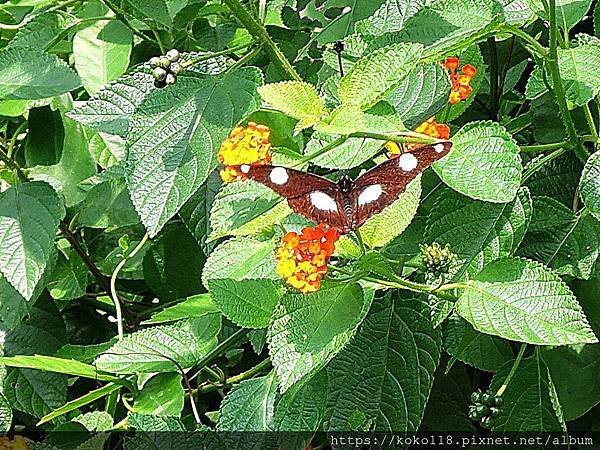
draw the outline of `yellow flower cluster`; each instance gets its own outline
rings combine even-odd
[[[15,436],[13,440],[7,437],[0,437],[0,450],[28,450],[29,448],[25,439],[21,436]]]
[[[269,164],[271,160],[270,152],[271,148],[271,134],[270,130],[267,126],[249,122],[246,127],[237,127],[233,129],[229,136],[223,143],[220,148],[218,155],[218,159],[225,167],[220,172],[221,177],[224,182],[231,182],[243,178],[243,174],[239,173],[236,169],[229,166],[237,166],[243,164]]]

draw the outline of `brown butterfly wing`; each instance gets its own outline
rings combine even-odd
[[[323,223],[333,227],[345,229],[349,226],[349,221],[344,212],[343,197],[337,185],[333,182],[322,177],[308,173],[278,166],[258,165],[247,165],[245,166],[235,166],[236,171],[243,173],[245,177],[261,183],[287,199],[289,206],[297,213],[316,223]]]
[[[404,192],[409,183],[436,161],[447,155],[453,145],[450,141],[421,147],[411,153],[405,153],[396,158],[387,161],[375,167],[358,178],[354,183],[353,188],[349,195],[353,208],[351,223],[353,229],[360,227],[370,217],[380,212],[397,199],[400,194]]]

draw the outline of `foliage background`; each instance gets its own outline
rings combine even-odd
[[[220,1],[204,0],[119,0],[85,1],[11,0],[0,5],[0,146],[2,189],[0,196],[0,429],[13,435],[41,431],[47,445],[101,449],[108,435],[81,443],[63,442],[52,431],[138,430],[124,445],[143,448],[156,430],[283,431],[462,431],[490,434],[468,418],[471,391],[480,388],[495,393],[509,376],[504,406],[491,431],[598,431],[599,378],[600,187],[597,127],[600,101],[600,6],[590,0],[375,0]],[[341,283],[335,272],[316,294],[304,295],[285,286],[275,272],[273,254],[283,232],[307,225],[275,193],[252,182],[222,185],[216,173],[218,148],[235,125],[251,120],[271,127],[276,164],[300,166],[327,176],[342,168],[354,176],[380,159],[386,140],[411,141],[406,132],[433,115],[452,128],[453,153],[416,179],[394,204],[362,227],[366,254],[351,236],[338,241],[336,261],[354,279]],[[478,68],[469,100],[447,107],[450,81],[438,61],[454,55]],[[179,48],[188,67],[173,86],[157,89],[146,60],[171,48]],[[419,243],[448,243],[457,257],[449,275],[441,280],[420,271]],[[256,436],[229,434],[207,448],[265,448]],[[342,79],[333,42],[344,40]],[[280,446],[303,449],[309,441],[299,437]]]

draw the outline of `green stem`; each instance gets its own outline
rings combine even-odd
[[[567,152],[571,150],[571,145],[567,145],[545,156],[537,161],[532,163],[525,171],[522,178],[522,183],[524,183],[536,172],[547,163],[557,158]]]
[[[335,148],[342,144],[347,140],[347,136],[341,136],[335,140],[313,153],[306,156],[300,159],[291,167],[293,168],[301,165],[312,160],[313,159]]]
[[[163,43],[159,33],[155,28],[151,28],[151,30],[155,38],[156,42],[157,43],[161,53],[164,54],[166,53],[166,49]]]
[[[551,143],[545,144],[541,144],[526,146],[520,146],[520,151],[523,153],[534,153],[546,151],[551,151],[559,149],[571,144],[564,142]]]
[[[246,329],[240,329],[230,336],[225,340],[218,345],[196,364],[196,367],[203,368],[209,364],[215,359],[222,355],[232,348],[239,344],[246,336],[250,330]],[[201,369],[193,375],[188,378],[191,380],[198,376],[201,371]]]
[[[247,379],[251,378],[255,375],[260,373],[271,365],[271,362],[269,358],[267,358],[258,364],[250,369],[244,372],[226,379],[222,385],[212,383],[198,388],[192,391],[193,394],[203,394],[213,392],[226,387],[240,382]]]
[[[8,158],[13,159],[13,151],[17,140],[19,135],[26,129],[28,125],[28,121],[23,121],[19,126],[12,136],[8,146],[7,149],[7,154]]]
[[[230,54],[235,52],[246,48],[254,44],[254,41],[249,43],[241,44],[236,46],[219,51],[208,54],[203,54],[191,59],[181,63],[181,67],[186,68],[195,64],[208,60],[212,59],[219,56]]]
[[[491,36],[487,39],[488,51],[489,49],[490,71],[490,109],[492,113],[492,119],[497,121],[499,106],[499,67],[495,37]]]
[[[599,137],[598,132],[595,124],[594,119],[589,106],[589,103],[588,103],[584,105],[584,111],[587,122],[594,142],[598,143]]]
[[[553,81],[553,91],[559,107],[559,110],[569,137],[569,140],[576,154],[582,161],[586,160],[588,156],[587,151],[580,143],[577,136],[577,132],[566,101],[566,96],[560,75],[557,52],[557,39],[558,29],[556,19],[556,0],[549,0],[549,12],[550,32],[549,53],[546,62]]]
[[[526,42],[531,47],[527,49],[531,54],[538,58],[547,58],[547,50],[534,38],[527,33],[520,29],[513,26],[506,24],[504,24],[499,27],[499,32],[506,32],[515,36]]]
[[[584,135],[582,136],[581,137],[581,141],[584,142],[590,142],[596,144],[600,144],[600,138],[590,135]]]
[[[357,132],[349,135],[349,137],[353,137],[368,138],[380,140],[385,141],[392,141],[401,144],[407,143],[411,143],[426,144],[426,145],[433,144],[441,140],[424,135],[418,134],[420,133],[409,132],[404,135],[398,135],[386,134],[367,132]]]
[[[243,56],[231,66],[227,69],[230,73],[236,70],[252,60],[257,54],[259,54],[262,49],[263,48],[259,45]]]
[[[279,67],[291,80],[302,81],[302,79],[269,35],[265,27],[250,14],[245,7],[241,4],[239,0],[222,0],[232,12],[233,14],[242,24],[252,36],[263,44],[266,51],[273,63]]]
[[[354,233],[358,242],[360,250],[362,255],[364,255],[366,254],[366,250],[365,245],[360,232],[357,228],[355,231],[354,229]]]
[[[118,335],[118,339],[122,340],[124,335],[122,309],[116,290],[116,281],[119,273],[126,263],[138,253],[149,238],[148,232],[146,233],[142,239],[130,254],[122,256],[123,258],[116,267],[113,272],[110,281],[110,292],[115,307],[116,313]]]
[[[521,361],[527,347],[527,343],[523,343],[520,348],[519,352],[515,361],[507,377],[502,385],[496,393],[496,396],[502,396],[515,373]]]

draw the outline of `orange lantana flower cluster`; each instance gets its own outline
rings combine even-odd
[[[440,139],[449,139],[450,133],[450,129],[448,125],[444,124],[440,124],[435,121],[435,116],[433,116],[426,121],[420,124],[414,131],[423,134]],[[402,152],[411,151],[423,145],[424,144],[410,144],[412,143],[403,144],[402,150],[396,142],[392,141],[388,141],[385,146],[392,158],[399,156]]]
[[[449,98],[449,103],[454,104],[458,103],[461,101],[466,100],[472,91],[472,87],[470,85],[472,78],[476,75],[477,71],[471,64],[464,65],[461,69],[461,73],[456,72],[460,65],[460,60],[456,57],[448,57],[444,63],[444,67],[450,72],[450,78],[452,85],[452,89]]]
[[[218,153],[218,160],[226,167],[220,171],[221,178],[225,182],[231,182],[241,178],[243,176],[231,166],[235,166],[243,164],[269,164],[271,160],[270,152],[271,148],[271,134],[270,130],[267,126],[249,122],[246,127],[237,127],[232,130],[228,138],[223,142]]]
[[[28,450],[28,446],[26,440],[21,436],[15,436],[13,440],[7,437],[0,437],[0,450]]]
[[[293,232],[288,232],[283,236],[281,245],[276,251],[277,265],[276,269],[278,273],[288,284],[304,293],[314,292],[319,289],[321,280],[327,272],[327,264],[328,260],[335,250],[335,243],[339,238],[341,234],[337,228],[328,228],[321,224],[316,227],[306,227],[302,229],[300,234]]]

